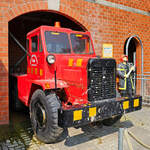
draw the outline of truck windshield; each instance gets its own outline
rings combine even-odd
[[[70,53],[71,51],[70,45],[69,43],[68,34],[60,32],[46,31],[45,33],[46,47],[48,52],[51,53]]]
[[[81,34],[71,34],[71,38],[72,48],[74,52],[74,53],[79,54],[92,54],[93,52],[92,46],[91,43],[89,36]]]

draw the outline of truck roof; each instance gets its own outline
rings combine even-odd
[[[37,30],[41,30],[46,31],[44,30],[56,31],[70,33],[74,32],[75,33],[79,33],[86,34],[90,33],[88,31],[84,32],[79,31],[75,31],[68,28],[64,28],[60,27],[59,29],[59,27],[49,26],[43,25],[29,32],[27,35],[28,36],[34,33],[35,32],[39,31]]]

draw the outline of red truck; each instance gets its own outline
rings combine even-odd
[[[15,91],[14,95],[16,100],[20,100],[24,105],[29,107],[32,126],[35,134],[40,141],[47,143],[56,142],[58,138],[62,135],[64,128],[75,126],[81,126],[92,122],[101,121],[106,125],[111,125],[121,118],[123,112],[127,113],[141,109],[142,105],[142,96],[136,96],[131,98],[125,97],[116,97],[116,61],[113,59],[100,58],[96,56],[90,32],[80,32],[65,28],[48,26],[41,26],[27,34],[27,49],[28,53],[27,58],[27,74],[13,74],[14,79]]]

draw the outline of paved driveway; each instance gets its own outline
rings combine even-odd
[[[150,134],[150,107],[143,107],[143,109],[139,111],[131,113],[128,114],[126,120],[123,116],[122,119],[114,125],[110,127],[103,126],[100,124],[84,126],[84,127],[76,129],[77,128],[69,128],[67,133],[67,130],[65,134],[69,133],[68,134],[67,138],[62,141],[58,143],[52,144],[44,144],[37,141],[32,131],[28,115],[27,114],[17,113],[13,115],[12,124],[9,126],[0,126],[0,149],[5,150],[5,149],[14,150],[19,150],[23,149],[32,150],[117,150],[118,148],[118,129],[121,127],[127,128],[131,131],[137,136],[144,142],[148,144],[149,144]],[[134,150],[143,150],[145,149],[138,144],[134,141],[135,140],[130,139],[133,144]],[[126,141],[124,141],[124,150],[128,150],[129,148],[127,146]]]

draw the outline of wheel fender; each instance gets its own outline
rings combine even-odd
[[[32,83],[40,86],[41,86],[43,90],[53,89],[58,88],[64,88],[68,87],[68,85],[65,81],[61,80],[57,80],[56,85],[58,87],[55,87],[55,80],[53,79],[51,80],[36,80]]]

